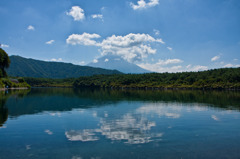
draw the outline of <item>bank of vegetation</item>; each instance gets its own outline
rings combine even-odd
[[[73,78],[57,79],[43,78],[39,78],[25,77],[24,79],[27,83],[33,87],[73,87],[73,84],[76,79],[77,78]]]
[[[217,69],[199,72],[193,72],[171,73],[158,73],[136,74],[100,75],[96,75],[87,77],[74,78],[64,79],[57,79],[35,78],[24,78],[31,86],[40,87],[64,87],[87,88],[132,88],[139,89],[137,88],[160,89],[176,89],[174,88],[183,89],[240,89],[240,68],[220,68],[222,69]]]
[[[220,69],[217,69],[199,72],[193,72],[171,73],[160,73],[138,74],[114,75],[102,75],[87,77],[81,77],[77,79],[74,83],[74,87],[90,87],[113,88],[159,88],[157,89],[176,88],[187,89],[191,88],[202,89],[202,88],[209,89],[240,89],[240,68],[224,68]]]
[[[30,85],[28,83],[27,84],[23,78],[12,78],[8,77],[10,78],[0,78],[0,88],[5,88],[3,89],[8,88],[30,88]]]
[[[13,88],[29,88],[30,86],[31,85],[27,84],[23,78],[14,78],[8,77],[6,70],[8,68],[9,68],[11,62],[7,53],[1,48],[0,49],[0,90],[4,89]]]

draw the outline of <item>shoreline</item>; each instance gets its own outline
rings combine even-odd
[[[82,89],[103,89],[120,90],[217,90],[240,91],[240,89],[235,87],[231,88],[214,88],[204,87],[200,88],[190,87],[125,87],[127,86],[123,87],[81,87],[63,86],[51,86],[47,85],[49,86],[32,86],[32,88],[65,88]],[[13,90],[23,90],[30,89],[27,87],[13,87],[11,88],[0,88],[0,91]]]
[[[194,87],[125,87],[127,86],[123,87],[78,87],[62,86],[32,86],[32,88],[65,88],[82,89],[103,89],[120,90],[223,90],[236,91],[240,91],[240,88],[232,87],[234,88],[216,88],[202,87],[198,88]]]
[[[0,88],[0,91],[13,90],[21,90],[30,89],[27,87],[13,87],[11,88]]]

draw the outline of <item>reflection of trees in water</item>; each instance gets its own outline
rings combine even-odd
[[[7,96],[6,98],[5,93],[6,92],[2,91],[0,93],[1,94],[0,97],[0,126],[1,128],[6,121],[7,121],[8,117],[8,110],[9,109],[5,108],[5,104],[7,100]]]
[[[237,109],[240,109],[240,91],[218,91],[186,90],[131,90],[126,89],[122,90],[110,89],[83,89],[61,88],[39,88],[37,89],[32,89],[30,96],[35,96],[40,97],[38,96],[47,97],[58,96],[69,97],[73,98],[76,97],[87,100],[91,100],[93,103],[89,105],[95,105],[96,103],[100,104],[114,103],[125,100],[130,101],[157,101],[170,102],[193,103],[202,103],[211,104],[212,106],[226,108],[229,106],[233,106]]]
[[[0,126],[1,128],[6,121],[7,121],[8,117],[8,109],[3,107],[1,107],[0,110]]]
[[[8,118],[8,108],[6,107],[6,103],[8,99],[10,96],[14,96],[16,98],[21,98],[25,96],[29,91],[30,90],[15,90],[13,91],[0,91],[0,127],[2,127],[7,120]]]
[[[86,109],[93,107],[98,107],[105,106],[109,104],[116,104],[122,101],[136,101],[159,102],[163,102],[170,103],[174,102],[185,103],[200,103],[205,104],[208,106],[224,109],[231,109],[240,110],[240,92],[234,91],[207,91],[185,90],[122,90],[100,89],[83,89],[61,88],[37,88],[32,90],[23,100],[17,100],[10,98],[7,103],[8,111],[10,116],[14,117],[19,116],[25,114],[34,114],[46,111],[70,111],[77,108]]]
[[[214,107],[225,108],[229,108],[229,105],[230,107],[235,109],[240,110],[240,91],[212,91],[190,90],[119,90],[101,89],[97,89],[93,90],[89,89],[77,89],[75,90],[74,91],[76,96],[80,97],[81,98],[88,98],[100,101],[114,101],[116,102],[125,100],[128,101],[146,101],[155,102],[159,101],[164,102],[169,102],[192,103],[199,103],[206,104],[210,105]]]

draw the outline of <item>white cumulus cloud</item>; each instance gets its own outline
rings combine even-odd
[[[229,63],[223,66],[224,68],[235,67],[240,67],[240,65],[239,64],[235,64]],[[224,64],[224,63],[223,62],[223,64]]]
[[[82,34],[74,34],[70,35],[66,41],[68,44],[77,45],[75,44],[84,45],[89,45],[96,46],[100,47],[101,55],[107,55],[109,54],[121,56],[121,57],[130,62],[135,61],[141,61],[145,58],[150,54],[155,54],[157,49],[153,49],[150,45],[150,43],[154,43],[152,42],[164,44],[163,40],[161,39],[157,39],[147,34],[135,34],[131,33],[127,35],[123,36],[119,36],[113,35],[102,40],[102,42],[98,42],[93,39],[100,38],[100,35],[96,34],[92,34],[84,33]]]
[[[215,56],[211,58],[212,63],[213,62],[218,60],[219,58],[220,60],[220,56]]]
[[[103,15],[101,14],[93,14],[91,17],[94,19],[98,18],[101,19],[103,18]]]
[[[225,65],[223,66],[225,67],[234,67],[234,65],[230,63]]]
[[[110,59],[105,59],[104,62],[108,62],[109,60]]]
[[[30,25],[26,28],[29,30],[35,30],[35,27],[31,25]]]
[[[198,65],[192,66],[193,65],[188,65],[184,68],[183,66],[179,65],[172,65],[174,64],[178,64],[183,62],[182,60],[178,59],[169,59],[165,60],[158,60],[158,62],[156,63],[150,64],[152,63],[143,63],[137,64],[138,66],[150,71],[162,73],[163,72],[179,72],[194,71],[194,72],[207,70],[209,68],[206,66],[202,66]],[[171,64],[172,66],[167,66]]]
[[[94,34],[85,33],[81,34],[73,34],[68,37],[66,41],[68,43],[66,44],[77,45],[75,44],[84,45],[91,45],[98,46],[99,44],[94,40],[92,39],[100,38],[101,36],[97,34]]]
[[[182,71],[182,67],[181,65],[177,65],[168,67],[165,66],[167,65],[178,64],[183,62],[183,60],[179,59],[169,59],[163,60],[159,59],[158,62],[157,62],[153,64],[147,63],[142,63],[137,65],[147,70],[149,70],[155,72],[182,72],[183,70]]]
[[[165,43],[161,40],[163,39],[156,39],[151,36],[147,34],[135,34],[131,33],[125,36],[119,36],[111,35],[113,36],[106,38],[108,39],[103,40],[103,45],[110,45],[118,47],[122,47],[122,48],[126,47],[133,46],[140,44],[144,42],[156,42]]]
[[[165,65],[174,64],[180,63],[184,62],[180,59],[170,59],[164,60],[158,59],[160,60],[156,63],[159,65]]]
[[[101,54],[104,55],[110,54],[117,55],[121,56],[121,57],[130,62],[135,61],[141,61],[145,58],[150,54],[155,54],[157,49],[153,49],[149,44],[153,42],[165,44],[164,43],[161,39],[156,39],[151,36],[147,34],[136,34],[130,33],[130,34],[123,36],[119,36],[113,35],[110,37],[108,37],[102,41],[101,46]]]
[[[182,71],[182,66],[180,65],[173,66],[169,67],[165,67],[157,63],[153,64],[147,63],[140,63],[142,64],[137,64],[138,66],[147,70],[154,72],[160,72],[158,73],[167,72],[182,72],[183,70]]]
[[[80,21],[84,19],[85,18],[84,11],[83,9],[78,6],[72,6],[72,7],[69,12],[65,13],[68,15],[73,17],[74,19],[74,21]]]
[[[47,41],[46,44],[50,45],[54,43],[56,41],[54,40],[49,40],[51,41]]]
[[[138,4],[135,4],[131,2],[130,5],[134,10],[143,9],[144,9],[148,8],[153,7],[159,4],[159,0],[149,0],[149,2],[145,2],[145,0],[140,0],[136,3]]]

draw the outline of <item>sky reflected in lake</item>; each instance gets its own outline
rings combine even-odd
[[[1,92],[0,119],[0,158],[113,158],[239,158],[240,136],[240,104],[240,92],[226,92],[178,91],[147,91],[83,90],[43,88],[45,89],[33,89],[30,91],[23,91]]]

